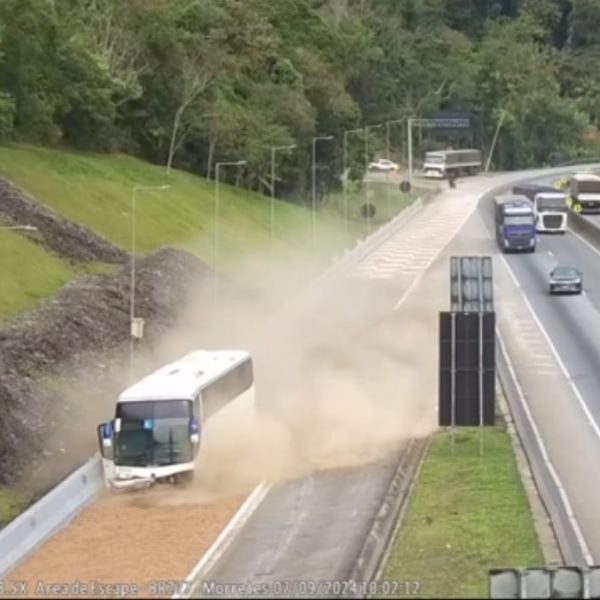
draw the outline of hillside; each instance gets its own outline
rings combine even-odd
[[[153,192],[138,191],[136,205],[136,253],[145,254],[166,246],[179,247],[212,264],[215,183],[185,172],[173,170],[168,180],[164,169],[125,155],[89,155],[25,145],[0,146],[0,174],[66,219],[99,234],[119,248],[128,252],[131,244],[131,213],[132,191],[135,185],[154,186],[171,185],[168,190]],[[312,215],[310,209],[277,199],[275,206],[274,253],[279,267],[298,272],[299,284],[320,270],[336,255],[367,233],[366,225],[358,212],[364,198],[351,193],[349,230],[346,236],[340,197],[332,196],[329,202],[319,208],[317,216],[316,244],[312,244]],[[224,184],[220,188],[219,248],[217,270],[248,284],[269,266],[270,238],[270,198]],[[0,291],[0,316],[13,314],[56,292],[65,283],[81,273],[111,270],[103,264],[68,261],[54,252],[44,252],[39,245],[17,232],[2,231],[0,237],[0,263],[7,282]],[[411,198],[394,189],[377,196],[373,201],[379,210],[372,225],[377,226],[398,212]]]

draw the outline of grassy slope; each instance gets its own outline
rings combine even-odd
[[[479,454],[479,436],[477,428],[463,431],[456,437],[455,452],[452,457],[449,435],[445,432],[435,435],[424,462],[399,533],[394,541],[383,575],[383,580],[419,581],[419,596],[433,598],[483,598],[488,596],[488,568],[540,566],[545,562],[536,534],[526,494],[521,482],[510,440],[504,426],[485,430],[483,458]]]
[[[67,218],[101,234],[117,245],[128,250],[130,246],[130,218],[132,187],[137,184],[153,186],[167,184],[165,170],[124,155],[86,155],[22,145],[0,146],[0,173]],[[184,172],[173,171],[166,191],[138,193],[136,214],[137,228],[136,244],[138,253],[146,253],[168,244],[183,247],[210,262],[212,253],[214,202],[214,183]],[[319,212],[317,220],[317,244],[306,244],[313,230],[310,210],[277,200],[275,212],[275,250],[280,259],[293,261],[306,256],[320,265],[342,249],[351,245],[366,233],[358,208],[363,199],[351,195],[351,224],[348,236],[344,232],[341,203],[333,202]],[[222,185],[220,196],[220,268],[234,274],[239,256],[267,256],[269,247],[270,205],[269,198]],[[382,195],[381,208],[388,216],[395,213],[410,200],[395,189],[393,194]]]
[[[25,507],[28,503],[28,501],[15,493],[11,491],[5,490],[0,488],[0,529],[18,515]]]

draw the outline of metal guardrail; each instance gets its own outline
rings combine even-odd
[[[89,503],[96,497],[102,488],[104,481],[100,456],[95,456],[69,476],[61,483],[0,531],[0,581],[24,558],[36,548],[69,522]]]

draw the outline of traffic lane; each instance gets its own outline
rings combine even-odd
[[[557,262],[554,256],[568,257],[578,264],[600,277],[594,253],[574,236],[567,234],[563,236],[538,236],[539,246],[534,254],[504,254],[505,258],[509,264],[547,331],[563,362],[584,396],[597,422],[600,422],[600,401],[597,397],[600,381],[600,344],[593,334],[600,331],[600,316],[591,298],[586,296],[550,296],[548,292],[548,275]],[[491,237],[493,234],[493,211],[490,201],[480,203],[480,213]],[[590,291],[594,291],[597,282]]]
[[[538,235],[538,252],[545,253],[553,260],[553,266],[560,264],[570,264],[579,267],[583,273],[584,294],[589,300],[596,310],[600,312],[600,251],[594,250],[589,244],[570,231],[563,235],[550,234],[546,235]]]
[[[559,477],[589,548],[593,556],[600,557],[600,466],[600,440],[594,431],[572,387],[560,367],[542,331],[532,316],[512,275],[503,260],[496,260],[494,277],[495,285],[497,323],[521,388],[524,394],[523,401],[528,407],[551,462]],[[549,480],[537,483],[543,491],[547,484],[552,491],[554,484]],[[516,403],[512,410],[520,410],[519,398],[513,395],[509,400]],[[528,435],[528,429],[522,429],[519,435]],[[499,255],[498,250],[492,246],[491,253]],[[539,442],[534,438],[531,443],[536,446]]]
[[[347,582],[393,476],[403,447],[384,461],[377,464],[322,473],[277,486],[272,489],[250,518],[237,539],[198,586],[192,596],[198,598],[219,596],[214,592],[220,589],[224,591],[223,597],[339,597],[339,589],[327,588],[327,582]],[[251,583],[260,592],[256,594],[241,594],[238,586]],[[221,588],[226,584],[234,584],[228,591]]]
[[[600,425],[600,398],[598,394],[600,383],[600,314],[585,295],[577,295],[551,296],[548,291],[548,274],[556,262],[546,253],[537,253],[533,255],[505,255],[507,261],[548,334],[562,361],[585,400],[596,421]]]

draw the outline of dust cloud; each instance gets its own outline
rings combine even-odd
[[[307,290],[305,282],[314,265],[300,263],[273,264],[266,258],[244,260],[245,285],[242,289],[226,281],[189,280],[178,323],[169,331],[136,351],[136,379],[194,349],[246,349],[252,354],[255,370],[256,406],[245,400],[231,404],[206,422],[195,482],[188,488],[175,490],[170,486],[161,486],[120,500],[129,503],[210,503],[219,498],[246,493],[263,480],[274,483],[308,475],[324,469],[349,468],[380,459],[406,438],[427,435],[435,426],[435,355],[424,358],[419,353],[419,343],[435,352],[436,340],[426,338],[434,334],[431,311],[420,304],[382,320],[376,309],[379,291],[364,280],[328,286],[326,290]],[[112,417],[116,398],[129,382],[126,351],[113,356],[100,372],[97,367],[74,374],[68,387],[69,422],[57,431],[53,444],[69,443],[71,456],[88,457],[97,450],[96,424]],[[394,298],[385,308],[389,316]]]
[[[325,292],[298,292],[298,273],[279,267],[275,273],[279,288],[291,290],[292,301],[276,309],[268,292],[268,282],[256,282],[252,293],[244,297],[229,298],[205,311],[206,303],[195,300],[206,294],[206,284],[192,286],[191,302],[182,314],[184,326],[165,337],[153,353],[163,363],[193,349],[204,348],[248,349],[253,357],[255,370],[256,406],[242,399],[226,407],[206,422],[195,483],[191,487],[178,493],[154,492],[154,500],[175,503],[248,492],[261,481],[276,483],[312,474],[327,469],[356,467],[380,459],[407,438],[425,436],[436,427],[435,416],[437,346],[434,309],[421,303],[391,317],[373,313],[374,299],[365,290],[365,280],[331,287]],[[388,316],[394,299],[387,306]]]

